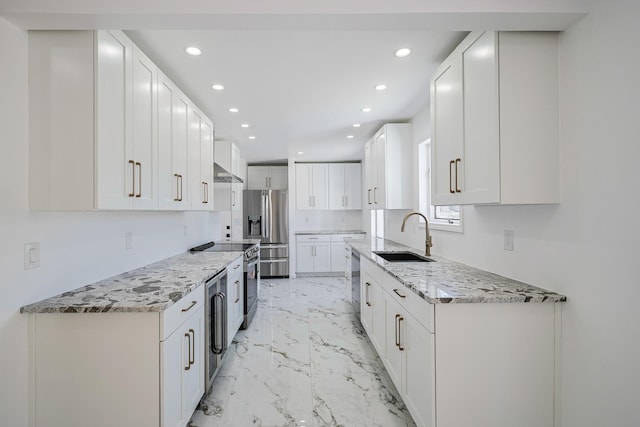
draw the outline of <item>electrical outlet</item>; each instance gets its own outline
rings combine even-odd
[[[513,251],[514,249],[514,231],[512,230],[504,230],[504,250]]]
[[[133,232],[126,232],[125,235],[125,250],[130,250],[133,248],[132,233]]]
[[[39,242],[35,242],[29,243],[24,244],[24,270],[38,268],[40,265],[40,253]]]

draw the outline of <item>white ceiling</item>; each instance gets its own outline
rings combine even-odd
[[[428,82],[433,71],[470,29],[563,30],[585,15],[589,0],[432,0],[245,0],[241,2],[224,0],[187,0],[180,2],[149,0],[67,0],[60,2],[45,0],[0,0],[0,14],[24,29],[73,29],[122,28],[147,54],[214,122],[217,138],[235,141],[248,162],[271,162],[291,158],[318,161],[361,159],[364,143],[382,123],[406,121],[428,105]],[[403,46],[411,47],[413,54],[403,59],[393,57],[394,50]],[[184,47],[196,45],[204,52],[200,57],[186,56]],[[373,85],[385,82],[389,87],[385,92],[374,92]],[[212,91],[211,83],[222,83],[226,89],[222,92]],[[374,109],[370,114],[359,111],[365,105]],[[238,107],[240,113],[229,113],[228,107]],[[250,129],[241,128],[240,123],[249,123]],[[361,128],[353,129],[353,123],[361,123]],[[248,141],[248,135],[255,135],[255,141]]]
[[[467,33],[444,31],[129,31],[129,35],[185,92],[213,120],[217,138],[237,142],[244,158],[249,162],[272,161],[290,158],[306,160],[341,160],[362,158],[364,143],[384,122],[405,122],[427,105],[429,96],[428,80],[434,69]],[[396,49],[404,46],[412,48],[413,54],[406,58],[397,58],[393,54]],[[198,57],[187,56],[183,50],[188,46],[198,46],[204,53]],[[389,85],[386,91],[378,92],[372,88],[377,82]],[[226,89],[220,92],[210,89],[213,83],[222,83]],[[374,109],[369,113],[360,112],[365,105]],[[239,113],[229,113],[229,107],[239,108]],[[250,124],[249,129],[241,128],[241,123]],[[361,128],[353,128],[353,123],[361,123]],[[251,134],[257,138],[252,142],[248,138]]]

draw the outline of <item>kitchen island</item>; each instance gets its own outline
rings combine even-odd
[[[33,426],[166,426],[185,427],[204,392],[205,368],[205,282],[225,270],[229,264],[243,256],[243,252],[198,252],[182,254],[22,307],[20,311],[29,315],[30,369],[30,412]]]
[[[431,262],[388,262],[374,252],[408,252],[422,256],[418,250],[384,239],[348,241],[351,250],[361,255],[360,319],[365,330],[418,426],[429,427],[487,426],[496,427],[551,427],[558,424],[556,419],[558,411],[557,386],[559,379],[560,354],[561,309],[565,296],[436,256],[430,256]]]

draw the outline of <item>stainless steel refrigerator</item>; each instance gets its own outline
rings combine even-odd
[[[288,194],[286,190],[245,190],[243,194],[243,209],[245,225],[243,234],[245,239],[261,239],[260,262],[260,277],[289,277],[289,245]]]

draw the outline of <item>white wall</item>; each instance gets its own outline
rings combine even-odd
[[[632,0],[617,0],[608,2],[594,2],[594,12],[560,36],[561,172],[562,203],[554,206],[466,207],[464,211],[464,234],[433,231],[433,253],[565,294],[569,297],[563,308],[561,406],[561,427],[640,426],[640,413],[637,409],[640,379],[640,283],[636,264],[639,259],[640,225],[636,217],[640,207],[640,165],[640,124],[638,104],[640,97],[640,53],[638,49],[640,5]],[[514,252],[503,251],[503,232],[506,228],[515,231]],[[420,249],[424,238],[395,234],[388,236]],[[399,230],[401,216],[391,212],[391,225],[386,229]]]
[[[19,306],[114,275],[184,251],[191,246],[219,237],[218,215],[214,213],[192,212],[187,213],[135,212],[126,213],[110,212],[28,212],[27,37],[27,33],[14,27],[0,17],[0,148],[0,426],[22,427],[27,425],[27,339],[26,316],[18,313]],[[41,268],[24,271],[23,266],[23,243],[40,241],[41,255]],[[133,249],[124,251],[124,232],[133,232]],[[183,235],[187,225],[187,236]]]

